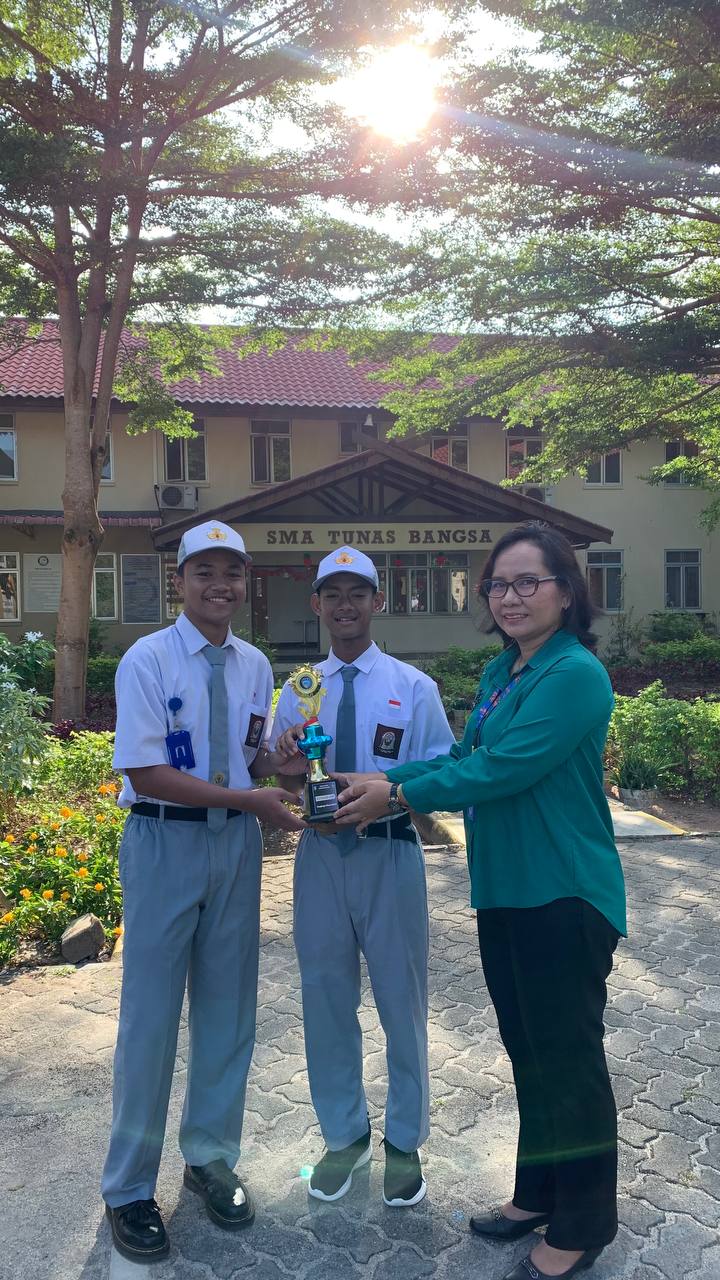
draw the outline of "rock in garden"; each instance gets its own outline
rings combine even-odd
[[[83,960],[97,956],[105,944],[105,933],[101,922],[93,913],[87,913],[70,923],[62,935],[61,942],[61,952],[64,959],[70,963],[77,963]]]

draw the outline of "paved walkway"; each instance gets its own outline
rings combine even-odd
[[[266,862],[258,1045],[248,1095],[243,1168],[260,1207],[254,1228],[238,1236],[219,1231],[204,1218],[199,1200],[179,1188],[182,1164],[175,1145],[184,1080],[183,1035],[158,1194],[175,1246],[167,1263],[143,1270],[110,1255],[109,1237],[98,1194],[98,1177],[107,1139],[119,964],[50,969],[0,981],[0,1277],[4,1280],[102,1280],[131,1276],[169,1280],[498,1280],[527,1248],[486,1244],[468,1235],[468,1212],[508,1193],[517,1121],[509,1072],[479,968],[462,851],[445,848],[428,852],[432,924],[431,998],[432,1134],[426,1148],[428,1199],[411,1211],[388,1210],[381,1205],[382,1163],[380,1152],[339,1207],[309,1203],[300,1171],[322,1152],[305,1080],[297,971],[291,941],[291,861],[280,857]],[[593,1280],[716,1280],[720,1273],[720,1101],[720,954],[716,913],[720,894],[720,842],[710,839],[631,842],[623,850],[631,897],[631,937],[621,945],[611,983],[607,1045],[621,1117],[621,1231],[592,1272]],[[377,1123],[384,1100],[384,1043],[367,992],[362,1008],[371,1117]]]
[[[649,813],[631,808],[611,798],[609,802],[616,840],[621,841],[642,838],[676,836],[688,834],[683,828],[669,823]],[[450,842],[464,843],[464,828],[462,816],[456,813],[441,813],[424,820],[430,824],[429,829],[431,836],[437,843]]]

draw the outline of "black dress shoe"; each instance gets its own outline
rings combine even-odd
[[[470,1229],[473,1233],[500,1241],[513,1241],[521,1238],[538,1227],[548,1225],[550,1218],[550,1214],[540,1214],[527,1219],[519,1220],[510,1219],[503,1214],[499,1208],[492,1208],[490,1211],[470,1218]]]
[[[222,1159],[218,1159],[204,1166],[185,1166],[183,1182],[185,1186],[204,1200],[207,1213],[213,1222],[227,1230],[238,1230],[250,1225],[254,1219],[255,1210],[248,1192],[241,1181]]]
[[[138,1200],[113,1208],[106,1204],[106,1214],[110,1221],[114,1246],[122,1256],[137,1263],[152,1264],[166,1257],[169,1253],[169,1242],[158,1207],[154,1199],[149,1200]]]
[[[502,1280],[567,1280],[583,1271],[588,1270],[594,1263],[602,1252],[602,1247],[585,1251],[575,1263],[558,1277],[551,1277],[534,1265],[530,1256],[522,1259]]]

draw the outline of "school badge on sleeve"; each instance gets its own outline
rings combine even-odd
[[[310,771],[305,783],[303,812],[307,821],[315,822],[332,821],[338,809],[337,784],[327,773],[324,767],[324,758],[327,748],[332,742],[332,738],[325,733],[318,720],[320,706],[326,691],[322,683],[322,673],[308,665],[303,665],[290,674],[289,683],[297,698],[299,711],[305,718],[304,737],[297,742],[298,749],[306,756],[310,765]]]

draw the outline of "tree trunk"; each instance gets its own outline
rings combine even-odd
[[[53,717],[55,721],[69,719],[76,720],[84,718],[88,636],[94,563],[103,538],[103,530],[98,516],[89,445],[90,435],[89,414],[83,405],[65,404],[66,480],[63,495],[64,514],[62,580],[56,639],[56,657]]]

